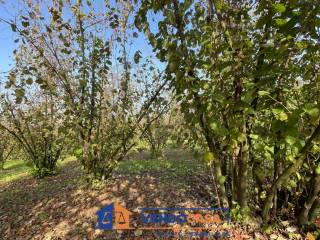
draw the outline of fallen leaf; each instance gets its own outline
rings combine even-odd
[[[297,228],[290,226],[292,227],[287,227],[286,230],[288,232],[296,232],[297,230]]]
[[[275,234],[271,234],[270,237],[270,239],[277,239],[279,237]]]
[[[307,238],[305,239],[310,240],[316,240],[316,239],[313,235],[313,233],[312,235],[309,231],[306,236]]]
[[[289,221],[283,221],[281,222],[283,226],[288,226],[290,224]]]
[[[140,229],[138,229],[134,231],[134,235],[137,236],[141,236],[143,233],[144,232]]]

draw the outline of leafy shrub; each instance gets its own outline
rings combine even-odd
[[[31,172],[34,177],[39,178],[43,178],[49,176],[55,175],[56,173],[56,171],[48,169],[49,168],[44,167],[40,168],[36,167],[34,167]]]

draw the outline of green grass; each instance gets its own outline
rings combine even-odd
[[[165,159],[151,159],[145,156],[145,158],[141,157],[145,154],[142,154],[139,159],[139,155],[129,160],[124,161],[120,163],[114,173],[115,177],[118,174],[130,175],[134,175],[149,174],[156,177],[161,185],[171,188],[176,188],[180,190],[186,189],[188,186],[188,182],[184,180],[198,177],[194,173],[205,173],[205,164],[200,160],[194,157],[192,153],[184,152],[176,152],[168,151]],[[175,182],[174,185],[172,184],[173,178]]]
[[[9,160],[5,162],[4,166],[4,170],[0,170],[0,184],[3,183],[7,183],[24,177],[31,176],[31,171],[32,167],[27,166],[25,162],[23,160],[17,159],[13,159],[15,160]],[[75,160],[75,157],[71,156],[72,157],[67,157],[62,160],[59,160],[57,164],[58,168],[58,169],[62,167],[69,162]]]
[[[205,166],[201,160],[197,159],[190,153],[183,153],[169,150],[164,159],[150,159],[148,152],[139,153],[132,158],[124,161],[120,163],[114,172],[115,175],[120,174],[127,174],[132,175],[147,174],[151,173],[156,175],[164,183],[171,181],[174,178],[185,178],[194,175],[195,172],[204,172]],[[28,167],[24,161],[20,160],[10,160],[5,163],[3,171],[0,171],[0,184],[10,182],[24,177],[31,176],[31,167]],[[58,173],[68,163],[75,160],[75,157],[70,156],[58,161],[57,165],[58,167]],[[47,189],[47,186],[43,187]],[[40,188],[42,187],[40,183]]]
[[[134,174],[153,173],[157,172],[163,174],[168,174],[182,177],[193,173],[199,171],[204,170],[205,166],[201,160],[195,159],[193,155],[186,153],[182,155],[174,152],[169,152],[164,159],[151,159],[147,158],[142,160],[138,155],[136,158],[124,161],[119,164],[115,172],[122,174]]]
[[[0,183],[4,183],[12,181],[30,175],[30,170],[31,168],[27,166],[25,162],[19,159],[14,159],[16,160],[9,160],[5,162],[4,166],[4,170],[0,170]]]
[[[197,161],[176,161],[173,159],[167,159],[163,160],[151,159],[146,160],[144,159],[138,159],[136,160],[132,160],[121,162],[117,168],[116,172],[122,174],[140,174],[150,172],[167,172],[167,171],[176,173],[178,175],[185,175],[203,168],[203,164],[201,162],[197,163]]]

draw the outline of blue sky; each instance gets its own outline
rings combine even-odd
[[[7,23],[0,22],[0,72],[2,73],[9,70],[10,69],[10,65],[12,62],[12,53],[17,44],[13,43],[16,38],[16,34],[12,32],[11,27],[6,24]],[[21,6],[19,5],[19,1],[7,1],[3,4],[0,3],[0,17],[7,20],[11,19],[15,19],[18,15],[19,11],[21,10]]]
[[[9,25],[0,21],[0,75],[4,75],[12,66],[12,54],[13,50],[17,47],[17,43],[14,43],[14,41],[17,37],[15,33],[11,29]],[[11,20],[18,19],[19,14],[23,9],[23,3],[19,0],[3,0],[6,1],[2,4],[0,0],[0,17],[7,20]],[[145,36],[141,33],[139,33],[139,37],[136,39],[134,39],[134,43],[130,50],[131,57],[138,50],[142,51],[143,56],[154,56],[151,46],[147,42]],[[98,0],[100,1],[94,0],[94,5],[97,9],[101,8],[102,4],[103,4],[103,0]],[[155,25],[151,25],[152,30],[157,28]],[[159,61],[155,61],[162,66],[164,66]]]

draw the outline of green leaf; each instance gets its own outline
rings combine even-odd
[[[44,82],[42,78],[40,78],[40,77],[36,79],[36,83],[41,84]]]
[[[134,54],[134,61],[137,65],[139,63],[141,56],[140,52],[141,53],[142,52],[138,51]]]
[[[24,97],[25,91],[22,89],[20,88],[15,90],[15,95],[17,98],[21,98]]]
[[[19,88],[15,90],[15,95],[16,99],[15,100],[17,104],[20,104],[22,101],[25,94],[25,93],[24,89],[20,88]]]
[[[320,151],[320,146],[315,144],[314,144],[312,148],[312,152],[315,154],[319,153]]]
[[[316,174],[320,175],[320,164],[315,170]]]
[[[296,182],[292,179],[288,181],[290,182],[289,183],[290,187],[294,188],[298,186],[297,185]]]
[[[301,180],[301,176],[299,172],[296,172],[296,173],[298,180]]]
[[[267,91],[258,91],[258,93],[260,96],[264,96],[269,95],[271,94]]]
[[[273,110],[272,108],[272,112],[277,120],[284,121],[286,121],[288,119],[288,115],[285,113],[283,109],[278,108],[274,108]]]
[[[222,5],[222,0],[219,0],[215,1],[215,7],[217,11],[221,11],[223,4]]]
[[[262,191],[260,195],[260,197],[261,199],[265,199],[266,197],[266,191]]]
[[[296,43],[297,47],[301,50],[302,49],[304,49],[308,47],[308,43],[305,41],[299,41]]]
[[[27,84],[30,85],[33,83],[33,79],[32,78],[28,78],[26,81]]]
[[[246,138],[246,135],[245,134],[241,132],[238,136],[237,139],[239,142],[244,142]]]
[[[296,138],[292,136],[286,136],[285,139],[286,143],[290,144],[288,145],[292,145],[296,142]]]
[[[256,139],[254,140],[258,139],[259,135],[255,134],[251,134],[249,135],[251,139]]]
[[[277,4],[273,4],[273,10],[278,13],[282,13],[286,11],[286,9],[285,5],[279,3]]]
[[[208,151],[204,154],[203,158],[205,162],[210,163],[214,160],[214,156],[212,152]]]
[[[81,157],[83,153],[83,149],[81,148],[77,148],[79,149],[74,150],[74,154],[77,158]]]
[[[280,121],[284,121],[288,119],[288,117],[286,113],[285,112],[281,112],[279,115],[279,119]]]
[[[275,26],[280,27],[284,26],[287,22],[287,20],[286,19],[278,18],[274,20],[275,24]]]
[[[317,107],[310,107],[312,108],[307,108],[306,111],[309,116],[313,118],[317,118],[319,115],[319,108]]]
[[[216,122],[212,122],[210,125],[210,129],[216,134],[222,136],[227,134],[227,129],[220,124],[221,123]]]
[[[24,27],[28,27],[29,26],[29,22],[27,21],[22,21],[23,28]]]
[[[90,0],[86,0],[87,5],[90,7],[92,6],[92,4]]]
[[[225,98],[224,96],[218,93],[217,93],[212,96],[213,100],[214,100],[220,103],[221,104],[224,102]]]
[[[218,179],[218,183],[221,185],[225,183],[226,179],[226,177],[224,176],[220,176]]]

